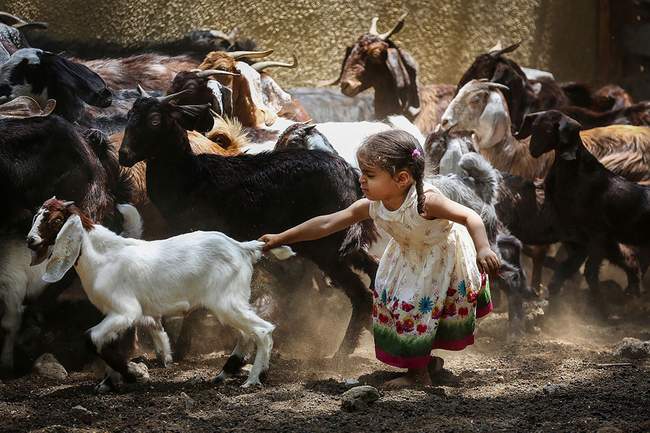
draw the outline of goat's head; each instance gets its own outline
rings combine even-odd
[[[512,126],[514,131],[518,130],[525,114],[527,105],[535,93],[529,84],[525,74],[518,64],[502,55],[512,52],[518,48],[521,43],[517,43],[502,49],[499,44],[487,53],[477,56],[472,64],[463,75],[457,86],[457,92],[469,82],[472,80],[484,79],[507,86],[509,90],[505,94],[506,99],[510,113]]]
[[[210,104],[215,112],[221,116],[232,116],[232,90],[210,77],[219,76],[227,76],[240,75],[229,72],[220,70],[197,70],[195,71],[180,71],[174,78],[166,94],[179,94],[176,99],[176,105],[195,105]],[[185,91],[182,95],[179,93]]]
[[[35,215],[31,228],[27,236],[27,246],[31,249],[32,255],[31,265],[37,265],[47,259],[46,272],[42,279],[48,282],[54,282],[60,280],[63,276],[75,263],[80,253],[82,234],[82,230],[92,230],[93,222],[75,206],[73,202],[67,202],[59,200],[54,197],[45,202]]]
[[[532,156],[537,158],[543,154],[552,150],[556,150],[556,156],[565,160],[571,160],[576,159],[576,153],[579,143],[581,143],[579,133],[581,129],[581,125],[576,121],[560,111],[554,110],[549,110],[543,112],[533,113],[526,116],[520,133],[524,137],[531,136],[529,150]]]
[[[248,64],[237,60],[245,58],[258,58],[270,54],[273,50],[256,52],[213,52],[208,54],[198,69],[205,70],[223,70],[237,75],[226,77],[216,77],[220,83],[232,89],[233,115],[246,127],[261,127],[274,123],[277,118],[276,113],[264,104],[260,73]]]
[[[0,68],[0,83],[7,97],[31,96],[44,106],[48,98],[57,99],[57,106],[55,112],[72,121],[76,121],[83,107],[81,101],[97,107],[108,107],[112,102],[112,94],[101,77],[85,66],[71,61],[52,53],[38,49],[30,48],[17,50]]]
[[[161,97],[152,97],[139,87],[142,96],[136,100],[128,115],[128,119],[119,153],[119,160],[121,165],[129,167],[140,161],[159,155],[162,151],[171,151],[167,146],[177,145],[181,143],[189,149],[189,143],[186,136],[186,130],[195,130],[201,132],[209,131],[213,127],[214,120],[210,110],[210,105],[178,105],[174,103],[175,99],[187,91]],[[179,137],[183,138],[177,143],[169,143]]]
[[[632,97],[620,86],[613,84],[609,84],[602,87],[595,92],[593,96],[593,101],[594,109],[599,111],[616,110],[631,106],[633,103]]]
[[[509,290],[514,290],[518,293],[509,293],[508,296],[515,296],[519,295],[525,299],[532,299],[536,297],[535,293],[528,284],[526,274],[521,262],[522,243],[515,237],[510,235],[499,234],[497,237],[497,246],[502,260],[502,264],[499,275]]]
[[[404,27],[405,13],[390,31],[379,35],[377,28],[378,17],[373,18],[370,29],[367,33],[361,35],[353,46],[347,46],[339,77],[328,84],[340,84],[341,91],[344,95],[352,97],[373,86],[382,90],[391,90],[396,94],[400,106],[404,111],[409,110],[415,114],[420,105],[417,83],[417,65],[412,57],[405,51],[399,48],[390,40],[391,36],[399,32]]]
[[[288,127],[279,137],[275,146],[275,150],[288,149],[299,149],[320,150],[338,154],[326,137],[317,130],[315,125],[308,122],[294,124]]]
[[[483,80],[472,80],[460,89],[443,114],[441,121],[442,130],[447,130],[455,126],[458,131],[474,132],[478,146],[482,148],[492,147],[510,133],[510,120],[506,103],[501,91],[508,89],[503,85]]]

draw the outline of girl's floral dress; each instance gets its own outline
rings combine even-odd
[[[378,226],[384,230],[392,237],[380,261],[376,279],[372,314],[376,355],[379,360],[393,366],[403,368],[423,368],[429,363],[431,349],[460,350],[473,343],[477,319],[489,313],[492,309],[487,275],[480,273],[476,263],[476,252],[471,237],[464,226],[444,219],[427,220],[420,216],[417,210],[417,195],[413,185],[400,209],[393,211],[386,209],[380,201],[373,201],[370,206],[370,215]],[[425,190],[438,191],[435,187],[425,184]]]

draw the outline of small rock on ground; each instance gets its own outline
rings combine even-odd
[[[342,405],[342,409],[349,411],[359,410],[367,407],[369,403],[372,403],[380,398],[380,393],[376,388],[368,385],[363,385],[352,388],[341,395]]]
[[[72,407],[71,411],[73,414],[75,416],[85,423],[87,424],[91,424],[95,415],[95,413],[91,411],[80,405],[79,405]]]
[[[59,363],[55,356],[49,353],[45,353],[36,360],[34,364],[34,372],[39,375],[52,379],[57,380],[65,380],[68,376],[66,369]]]
[[[150,379],[147,366],[143,363],[128,362],[128,371],[137,377],[137,383],[144,383],[149,381]]]
[[[191,410],[194,406],[195,405],[195,401],[184,392],[180,392],[180,397],[183,401],[185,405],[185,409],[187,410]]]
[[[638,339],[634,338],[625,338],[616,346],[615,355],[630,359],[640,359],[645,358],[650,356],[650,341],[642,341]]]

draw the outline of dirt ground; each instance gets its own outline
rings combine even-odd
[[[0,383],[0,432],[218,432],[222,431],[325,432],[385,431],[390,432],[650,432],[650,359],[634,361],[616,356],[615,347],[625,336],[650,340],[650,296],[646,293],[642,301],[625,299],[621,293],[612,293],[610,317],[604,322],[592,319],[588,310],[578,306],[570,313],[554,318],[538,316],[529,323],[529,332],[520,341],[506,338],[507,314],[495,312],[481,322],[476,345],[462,352],[439,352],[454,377],[432,387],[401,390],[381,390],[380,383],[398,373],[374,359],[371,335],[365,334],[356,352],[349,359],[338,361],[329,357],[344,332],[345,303],[338,293],[331,293],[297,310],[298,317],[290,340],[278,335],[269,373],[263,388],[242,389],[243,375],[220,385],[210,383],[226,359],[226,351],[192,354],[188,359],[167,369],[157,367],[152,355],[147,353],[150,377],[149,383],[124,385],[117,393],[96,395],[92,392],[97,378],[91,372],[72,372],[66,381],[56,382],[32,374]],[[354,412],[341,411],[340,395],[356,381],[380,387],[382,397],[366,409]],[[567,303],[584,304],[584,291],[578,291]],[[72,408],[79,404],[92,413],[84,415]],[[216,336],[209,335],[201,347],[209,346]],[[539,306],[531,305],[528,310],[533,314],[540,312]]]

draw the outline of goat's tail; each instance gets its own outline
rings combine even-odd
[[[378,233],[375,224],[371,219],[367,219],[353,225],[348,228],[346,235],[339,249],[339,251],[342,256],[346,256],[349,254],[362,249],[366,249],[378,239]]]
[[[474,179],[475,191],[484,202],[488,204],[492,204],[496,202],[498,193],[499,177],[499,172],[483,157],[477,153],[471,152],[463,155],[459,161],[459,165],[468,175]]]
[[[133,206],[129,204],[118,204],[117,208],[123,217],[123,230],[119,235],[123,237],[140,239],[142,237],[143,229],[143,221],[137,209]]]
[[[253,240],[254,241],[242,242],[240,244],[253,258],[255,262],[259,261],[263,254],[263,248],[265,244],[264,242]],[[281,247],[274,248],[268,251],[272,255],[279,260],[286,260],[296,255],[294,251],[290,247],[286,246],[279,246]]]

